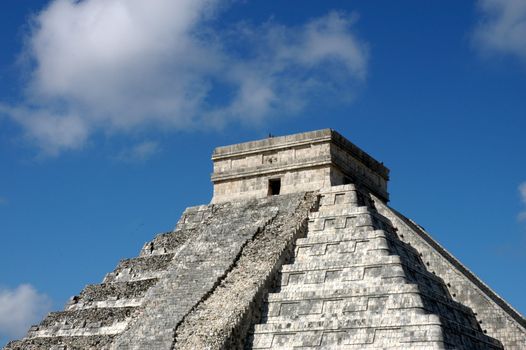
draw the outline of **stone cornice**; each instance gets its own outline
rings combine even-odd
[[[267,165],[260,167],[247,168],[242,171],[229,171],[211,174],[211,179],[214,183],[222,181],[258,176],[267,176],[276,173],[301,169],[320,167],[331,165],[332,163],[330,156],[323,156],[309,162],[301,161],[303,162],[285,164],[271,167]]]
[[[218,147],[214,150],[212,157],[213,161],[223,160],[231,158],[242,158],[251,155],[277,151],[290,148],[298,148],[304,145],[309,145],[323,143],[333,143],[354,157],[367,167],[382,176],[385,180],[389,180],[389,169],[362,150],[337,132],[331,129],[320,130],[285,136],[275,137],[232,145],[228,146]]]
[[[216,147],[212,156],[213,161],[235,157],[243,157],[248,155],[262,153],[268,151],[275,151],[290,148],[295,148],[306,145],[330,142],[332,138],[330,128],[321,130],[292,135],[277,137],[273,137],[256,141],[247,142],[228,146]]]

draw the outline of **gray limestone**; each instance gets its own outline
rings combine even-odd
[[[173,231],[160,234],[143,246],[138,257],[124,260],[98,284],[88,286],[70,300],[63,311],[50,313],[40,324],[32,326],[24,338],[7,344],[5,350],[142,349],[162,350],[183,349],[509,349],[526,349],[526,320],[440,245],[420,226],[388,206],[387,182],[390,174],[387,168],[333,130],[326,129],[217,148],[214,152],[214,196],[211,204],[187,208]]]
[[[306,237],[296,241],[295,261],[282,267],[281,283],[275,292],[268,295],[266,312],[260,324],[256,325],[253,334],[252,349],[294,348],[337,348],[356,349],[399,348],[403,347],[449,349],[502,349],[502,342],[485,335],[472,311],[451,297],[443,280],[427,270],[417,251],[410,245],[399,239],[395,228],[366,201],[361,206],[355,185],[333,186],[320,191],[322,197],[319,211],[310,214],[309,227]]]

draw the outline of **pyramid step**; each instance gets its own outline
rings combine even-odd
[[[327,290],[358,289],[368,288],[379,285],[385,286],[385,288],[391,288],[392,285],[414,284],[406,279],[405,277],[395,277],[391,278],[387,278],[379,280],[380,283],[375,284],[368,280],[344,281],[332,280],[317,284],[316,283],[308,284],[290,284],[282,286],[274,293],[269,293],[272,294],[303,292],[312,292],[322,290]]]
[[[121,308],[95,308],[70,311],[52,312],[37,326],[33,326],[28,333],[28,338],[58,336],[79,336],[109,334],[116,334],[122,332],[126,326],[129,320],[137,309],[132,307],[123,307]]]
[[[380,266],[376,264],[343,268],[333,268],[324,270],[312,271],[287,272],[282,273],[279,285],[281,289],[291,286],[293,288],[300,285],[307,287],[318,288],[323,284],[332,283],[338,283],[344,286],[355,283],[361,282],[365,279],[364,283],[371,284],[371,279],[375,279],[379,283],[405,282],[418,284],[433,290],[439,294],[448,295],[447,289],[443,281],[438,277],[422,268],[418,269],[413,266],[408,266],[403,263],[401,264],[387,264]]]
[[[464,331],[462,327],[454,326],[444,329],[444,324],[432,315],[416,315],[404,317],[396,322],[396,317],[393,323],[380,315],[352,321],[341,320],[338,326],[331,328],[324,328],[325,322],[288,322],[273,324],[277,327],[265,327],[257,328],[253,337],[253,349],[311,349],[315,348],[322,349],[403,349],[422,350],[452,348],[458,348],[455,344],[464,344],[466,349],[502,349],[499,343],[479,332],[472,333],[468,331],[469,336],[464,336],[462,340],[452,338],[459,337],[459,331]],[[317,327],[320,323],[322,327]]]
[[[402,261],[399,261],[397,256],[393,255],[381,255],[382,261],[378,261],[366,264],[362,261],[354,264],[347,261],[336,260],[324,267],[325,262],[315,263],[310,262],[306,263],[299,261],[289,265],[283,265],[279,285],[283,288],[289,285],[312,285],[316,288],[325,283],[334,283],[338,282],[345,283],[351,281],[357,282],[363,280],[376,283],[385,283],[391,280],[401,280],[419,284],[433,290],[438,294],[449,295],[447,289],[442,279],[426,270],[423,266],[412,264],[408,264]]]
[[[319,193],[323,195],[329,195],[337,193],[345,192],[350,191],[356,191],[356,187],[355,184],[351,183],[349,184],[338,185],[327,187],[323,187],[325,188],[320,189]]]
[[[469,311],[470,309],[451,299],[447,293],[443,293],[443,289],[436,290],[436,288],[416,283],[402,276],[395,277],[378,279],[377,281],[366,280],[344,281],[332,280],[317,284],[316,283],[308,284],[290,284],[282,286],[278,292],[274,293],[270,293],[270,295],[274,295],[284,293],[288,293],[292,294],[302,292],[336,291],[341,294],[341,290],[366,290],[372,287],[378,288],[378,285],[387,290],[400,290],[402,285],[413,285],[418,286],[418,290],[423,293],[424,293],[434,300],[453,303],[463,310]]]
[[[192,231],[184,229],[163,233],[158,235],[150,242],[145,244],[140,253],[140,256],[144,256],[170,253],[175,251],[185,243],[191,235]]]
[[[407,350],[410,343],[410,350],[420,350],[445,349],[440,332],[440,327],[436,325],[427,325],[426,326],[395,328],[386,327],[354,328],[341,330],[307,331],[271,333],[261,333],[255,335],[252,349],[276,349],[280,350],[291,349],[310,349],[353,350],[372,349]]]
[[[305,300],[298,300],[294,301],[288,300],[278,302],[274,301],[268,305],[268,315],[265,319],[265,323],[272,323],[301,318],[301,320],[333,319],[334,318],[338,319],[341,315],[353,314],[357,317],[366,317],[370,314],[379,313],[385,314],[400,310],[408,313],[411,308],[417,313],[426,314],[424,302],[418,293],[414,292],[406,293],[356,295],[352,296],[332,297],[328,297]]]
[[[384,237],[376,237],[366,240],[349,240],[325,244],[326,243],[311,245],[297,245],[296,247],[295,262],[301,262],[314,261],[323,259],[334,260],[348,259],[352,255],[355,257],[362,257],[366,260],[366,256],[371,254],[384,255],[389,255],[390,249],[387,239]]]
[[[270,347],[265,345],[251,347],[251,349],[266,349],[270,348],[273,350],[289,350],[292,348],[296,350],[330,349],[331,350],[361,350],[365,349],[380,350],[408,350],[407,341],[402,342],[395,346],[393,342],[385,346],[364,342],[357,340],[356,332],[353,332],[353,336],[347,338],[343,338],[340,331],[324,332],[320,342],[323,345],[309,345],[314,343],[308,341],[304,341],[305,337],[310,337],[310,332],[297,333],[298,339],[294,338],[296,334],[292,335],[293,340],[289,341],[285,340],[285,344],[281,344],[281,338],[286,337],[291,337],[287,334],[270,334],[271,339],[277,339],[272,342]],[[435,349],[440,350],[444,349],[444,344],[440,341],[411,341],[411,350],[430,350]],[[402,332],[402,330],[399,331],[390,329],[372,329],[366,331],[375,334],[379,333],[384,340],[386,332],[392,333],[397,332]],[[404,339],[411,339],[408,337],[403,338],[403,335],[398,335],[396,338]],[[258,334],[258,341],[263,336]],[[405,333],[409,332],[404,329]]]
[[[190,207],[186,208],[176,226],[176,231],[181,230],[189,230],[193,229],[197,227],[205,220],[209,218],[212,214],[212,205],[199,205],[201,206]]]
[[[318,266],[322,269],[331,268],[340,268],[344,266],[354,266],[360,263],[365,264],[383,263],[382,257],[389,256],[394,256],[386,246],[384,242],[363,242],[357,243],[358,247],[354,250],[352,244],[339,246],[339,245],[330,246],[325,250],[325,254],[313,254],[311,249],[298,250],[298,254],[293,263],[288,265],[300,264],[306,266],[310,266],[314,267]],[[365,248],[368,244],[371,247]],[[324,252],[321,248],[319,252]]]
[[[368,312],[365,314],[350,314],[332,315],[326,319],[321,319],[317,321],[303,321],[303,317],[295,321],[285,320],[281,322],[261,324],[255,325],[254,334],[261,333],[287,332],[306,331],[343,330],[353,328],[378,327],[400,327],[406,324],[431,325],[441,325],[440,318],[436,315],[413,312],[404,313],[402,317],[387,317],[381,313],[374,313]],[[397,310],[395,313],[401,314]]]
[[[122,260],[114,271],[106,275],[103,282],[105,283],[116,282],[128,282],[154,278],[158,278],[163,271],[169,266],[173,259],[174,254],[164,254],[162,255],[152,255]]]
[[[272,317],[279,316],[294,318],[300,315],[317,314],[333,314],[373,310],[373,311],[417,308],[429,313],[435,314],[473,329],[479,329],[478,323],[470,309],[452,300],[444,298],[426,290],[409,285],[402,289],[397,284],[383,288],[376,288],[356,287],[346,289],[346,293],[341,293],[341,289],[321,289],[316,291],[308,290],[284,291],[269,297],[268,306],[268,318],[266,322],[271,322]]]
[[[126,301],[130,301],[130,305],[136,305],[138,301],[140,301],[147,290],[157,283],[158,279],[153,278],[143,280],[127,282],[115,282],[90,285],[86,286],[84,290],[77,296],[72,298],[66,309],[69,310],[79,309],[85,307],[93,307],[93,305],[97,305],[97,307],[101,307],[106,304],[115,306],[117,301],[121,301],[120,305],[122,306],[126,305]]]
[[[94,336],[83,336],[61,337],[54,337],[36,338],[14,341],[9,343],[5,348],[5,350],[58,350],[81,349],[108,349],[114,338],[114,335],[98,335]]]
[[[309,213],[309,219],[327,218],[345,216],[356,216],[371,213],[369,208],[364,206],[360,207],[356,206],[352,206],[348,204],[336,204],[334,205],[321,205],[318,211]]]
[[[335,288],[334,284],[328,286],[328,288],[322,287],[315,289],[309,289],[305,290],[301,289],[293,290],[285,290],[275,293],[269,293],[267,299],[269,303],[276,302],[287,302],[318,299],[322,300],[327,299],[340,299],[364,296],[388,295],[398,293],[419,293],[420,291],[417,285],[413,284],[388,284],[366,285],[364,284],[347,288]]]
[[[282,273],[307,272],[312,272],[322,270],[352,268],[380,266],[391,264],[400,264],[402,263],[399,256],[393,255],[366,255],[367,259],[361,256],[356,256],[351,254],[345,255],[340,254],[333,256],[333,260],[326,258],[310,262],[295,262],[291,264],[286,264],[282,266]]]
[[[368,326],[380,325],[380,319],[388,317],[399,318],[403,315],[417,314],[422,315],[426,315],[430,314],[421,307],[411,307],[395,309],[374,309],[376,310],[358,309],[363,305],[358,305],[355,307],[347,308],[344,310],[339,310],[335,308],[327,308],[327,312],[315,313],[314,312],[308,313],[294,314],[290,309],[286,308],[283,310],[282,314],[275,316],[268,316],[265,320],[265,324],[282,324],[300,322],[310,322],[314,323],[318,322],[340,320],[361,320],[370,318],[375,319],[378,323],[373,323]]]
[[[380,299],[387,297],[382,308],[390,309],[405,308],[419,308],[429,313],[433,313],[472,329],[480,328],[471,309],[449,298],[444,294],[426,286],[410,284],[402,278],[401,279],[383,280],[375,287],[368,281],[332,282],[319,285],[290,285],[282,288],[279,293],[270,294],[268,300],[268,317],[280,315],[296,316],[302,314],[330,312],[342,312],[352,310],[366,310],[370,307],[378,307]]]
[[[288,271],[281,272],[280,286],[307,284],[311,284],[319,287],[323,284],[328,282],[343,281],[355,281],[366,280],[370,283],[383,283],[386,279],[399,278],[405,278],[406,275],[401,263],[391,263],[387,262],[383,264],[358,265],[349,267],[331,268],[324,268],[316,270],[309,268],[296,265]]]
[[[309,218],[308,227],[309,233],[313,233],[318,231],[322,231],[334,229],[355,229],[361,227],[374,227],[375,219],[371,213],[362,213],[357,215],[329,216],[318,218],[314,216]]]
[[[94,301],[86,303],[75,303],[72,299],[66,306],[64,311],[75,311],[84,309],[107,308],[117,308],[134,307],[132,308],[140,307],[144,301],[143,297],[134,298],[111,300]]]
[[[337,229],[339,230],[326,231],[322,234],[315,235],[309,232],[307,236],[303,238],[299,238],[296,242],[296,246],[307,246],[319,244],[327,244],[339,242],[362,240],[372,239],[378,237],[388,237],[388,235],[385,231],[381,230],[363,230],[358,232],[347,230]]]
[[[320,237],[329,236],[337,234],[343,234],[348,238],[363,237],[367,237],[367,231],[373,231],[379,229],[372,226],[359,226],[361,227],[347,228],[327,228],[323,230],[309,230],[307,236],[308,237]]]
[[[358,195],[355,187],[351,188],[344,188],[339,186],[337,187],[331,187],[329,192],[323,188],[320,192],[320,204],[324,206],[328,206],[336,204],[340,204],[355,205],[358,200]]]
[[[481,331],[480,328],[476,329],[471,328],[454,321],[447,319],[441,318],[442,323],[445,330],[445,341],[452,344],[463,344],[466,349],[503,349],[502,344],[497,340],[488,336]]]

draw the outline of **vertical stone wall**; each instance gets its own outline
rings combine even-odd
[[[368,164],[364,164],[365,159],[358,159],[348,152],[341,143],[345,142],[339,138],[340,142],[331,143],[331,157],[335,166],[332,167],[332,176],[333,178],[332,185],[341,185],[347,183],[358,183],[372,191],[385,200],[389,198],[387,189],[388,179],[388,172],[376,165]]]
[[[235,200],[255,198],[262,198],[268,195],[269,187],[269,180],[279,178],[281,182],[281,190],[280,194],[285,194],[311,191],[315,188],[321,188],[330,186],[330,169],[327,165],[308,169],[297,170],[293,170],[274,172],[265,176],[244,177],[241,181],[229,181],[217,182],[214,186],[214,198],[220,202]]]

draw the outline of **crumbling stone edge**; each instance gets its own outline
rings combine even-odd
[[[187,317],[193,313],[198,307],[201,304],[207,300],[221,284],[227,276],[235,267],[237,262],[240,258],[246,245],[254,239],[263,229],[258,227],[251,240],[247,240],[241,247],[239,251],[231,264],[222,276],[220,276],[214,284],[212,288],[205,293],[201,298],[176,325],[174,331],[174,337],[173,342],[170,348],[171,350],[176,349],[177,331],[179,329],[180,325],[184,323]],[[267,221],[263,226],[264,227],[268,225],[275,219],[279,212],[275,212],[277,213]]]
[[[296,240],[306,234],[308,222],[308,214],[311,210],[315,210],[319,202],[319,196],[313,192],[309,192],[304,195],[291,214],[279,212],[260,229],[243,246],[230,267],[209,292],[190,311],[177,326],[174,331],[174,341],[171,349],[195,349],[199,348],[214,349],[243,349],[250,330],[260,319],[264,299],[273,286],[279,275],[279,271],[282,265],[293,257],[293,251]]]

